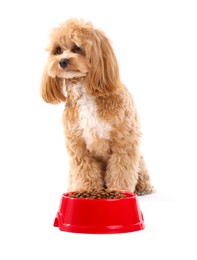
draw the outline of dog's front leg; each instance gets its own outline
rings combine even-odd
[[[72,157],[70,160],[70,164],[69,185],[69,190],[72,191],[85,191],[98,190],[98,191],[102,189],[103,187],[102,169],[100,164],[93,158],[89,155],[87,151],[83,151],[83,153],[79,156]]]
[[[138,179],[138,171],[140,155],[138,151],[138,147],[133,146],[131,150],[123,149],[119,149],[113,152],[110,157],[107,164],[106,176],[105,180],[107,188],[111,190],[124,190],[132,192],[134,192]]]

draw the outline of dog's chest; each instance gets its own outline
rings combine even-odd
[[[89,148],[99,139],[103,139],[107,140],[111,137],[110,136],[111,127],[109,123],[102,120],[99,116],[97,110],[97,105],[96,105],[94,97],[87,95],[87,94],[84,88],[80,89],[75,89],[79,97],[77,102],[78,110],[78,123],[79,127],[82,131],[82,136],[84,139],[88,148]]]

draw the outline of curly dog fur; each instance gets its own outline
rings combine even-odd
[[[141,136],[138,116],[133,99],[131,95],[120,79],[118,64],[113,49],[109,40],[101,30],[94,28],[90,22],[74,19],[70,19],[58,27],[53,29],[50,36],[50,44],[48,47],[49,55],[43,75],[41,90],[43,99],[49,103],[56,104],[61,102],[65,102],[65,109],[63,115],[63,124],[65,132],[66,142],[67,149],[70,157],[69,190],[74,191],[92,190],[93,189],[99,190],[105,187],[111,190],[125,190],[142,194],[150,193],[154,190],[151,185],[149,175],[143,157],[140,152],[140,140]]]

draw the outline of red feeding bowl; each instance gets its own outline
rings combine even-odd
[[[138,204],[137,196],[133,193],[121,191],[121,193],[125,194],[127,198],[113,199],[100,199],[78,198],[73,198],[69,197],[69,194],[73,194],[75,192],[71,192],[63,194],[61,200],[60,207],[54,222],[54,226],[57,227],[62,231],[80,233],[107,234],[129,232],[136,231],[144,229],[144,221],[143,216]]]

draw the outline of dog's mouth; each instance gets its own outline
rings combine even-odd
[[[75,70],[65,70],[63,71],[62,71],[55,76],[58,76],[60,78],[70,79],[73,78],[77,78],[86,76],[86,73],[83,73],[79,71]]]
[[[88,73],[88,65],[84,62],[76,61],[74,60],[62,59],[60,60],[54,60],[49,63],[48,68],[48,72],[49,76],[53,78],[57,77],[65,79],[70,79],[74,78],[83,77]]]

